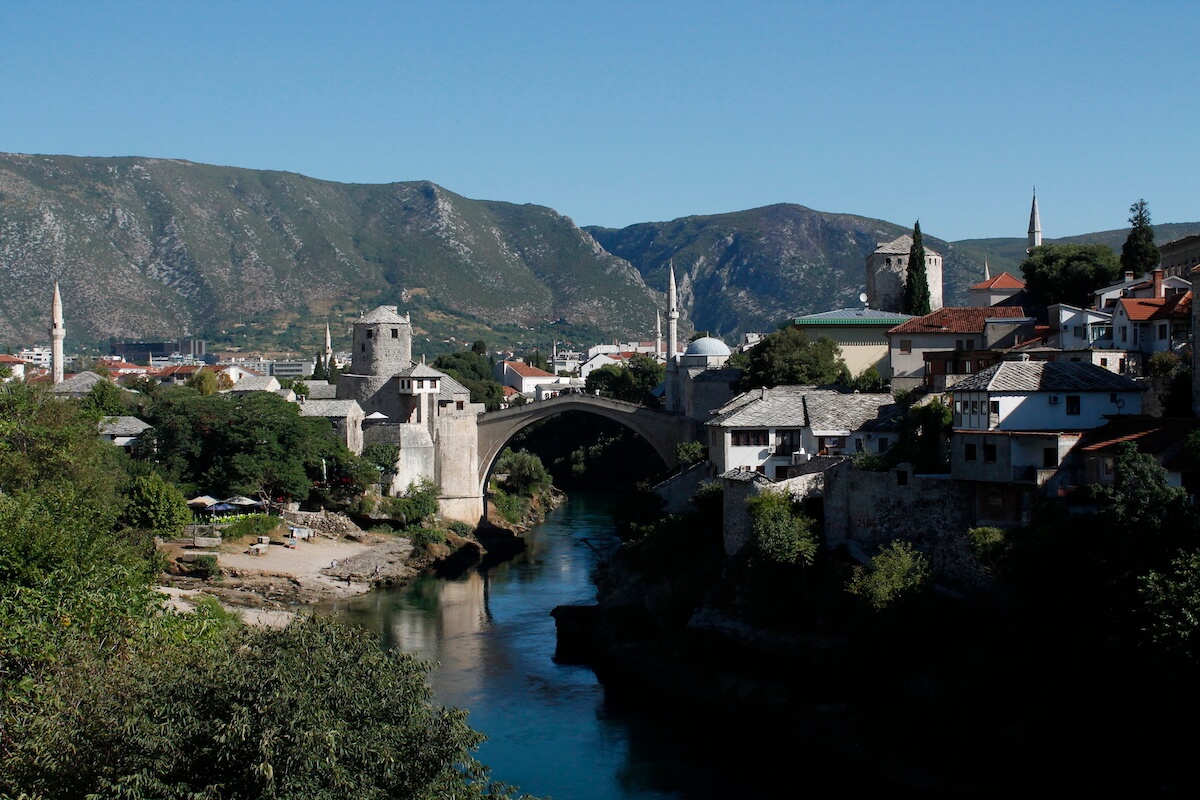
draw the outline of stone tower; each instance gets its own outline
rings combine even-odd
[[[339,399],[355,399],[367,414],[379,412],[394,420],[401,417],[401,403],[397,392],[384,392],[386,385],[400,372],[412,366],[412,327],[408,315],[400,316],[396,306],[381,306],[359,317],[353,327],[352,360],[349,372],[339,377],[337,395]]]
[[[1034,189],[1028,234],[1028,248],[1027,252],[1042,244],[1042,233],[1038,205],[1036,195],[1036,189]]]
[[[52,321],[49,333],[50,333],[52,354],[52,383],[57,384],[62,383],[64,376],[64,366],[63,346],[65,335],[65,327],[63,313],[63,306],[58,283],[55,282],[52,304]]]
[[[898,312],[902,310],[905,283],[907,278],[908,258],[913,242],[912,236],[907,234],[889,242],[880,244],[866,260],[866,291],[870,308],[882,311]],[[929,287],[931,312],[943,308],[943,281],[942,277],[943,257],[926,244],[924,248],[926,259],[926,273]]]

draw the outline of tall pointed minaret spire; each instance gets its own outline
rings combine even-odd
[[[672,262],[669,266],[668,313],[668,341],[667,360],[668,364],[673,363],[678,352],[677,323],[679,316],[677,301],[677,291],[675,274]]]
[[[1029,250],[1042,245],[1042,233],[1035,186],[1034,188],[1032,204],[1028,235],[1028,246]]]
[[[52,356],[51,360],[52,374],[52,382],[57,385],[64,380],[63,358],[63,343],[65,336],[65,327],[63,313],[63,306],[60,293],[59,284],[55,282],[52,304],[52,323],[50,329]]]
[[[328,368],[332,366],[332,355],[331,332],[328,322],[327,324],[325,333],[324,354],[325,367]]]
[[[662,353],[662,340],[661,317],[661,311],[656,309],[656,325],[655,348],[655,358],[658,358]]]
[[[990,270],[987,258],[985,254],[984,277],[984,281],[990,280]]]

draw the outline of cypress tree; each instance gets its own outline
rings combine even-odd
[[[913,227],[913,243],[910,249],[904,291],[902,313],[923,316],[930,313],[930,292],[926,267],[926,257],[918,220]]]
[[[1132,271],[1135,276],[1151,272],[1157,267],[1160,261],[1160,253],[1154,242],[1154,234],[1146,201],[1140,199],[1130,207],[1130,218],[1131,230],[1123,246],[1120,261],[1123,270]]]

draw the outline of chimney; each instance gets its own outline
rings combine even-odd
[[[1124,274],[1124,278],[1125,282],[1130,282],[1134,279],[1134,274],[1132,270],[1126,270]]]
[[[1163,284],[1163,269],[1160,267],[1156,267],[1153,272],[1153,298],[1160,298],[1164,297]]]

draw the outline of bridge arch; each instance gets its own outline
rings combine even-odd
[[[503,410],[483,413],[478,418],[479,483],[481,495],[486,494],[487,480],[499,455],[512,437],[533,423],[569,411],[581,411],[614,420],[635,432],[650,444],[668,469],[677,465],[676,448],[682,442],[692,440],[694,427],[691,420],[682,416],[652,409],[637,404],[589,395],[561,395],[553,398]]]

